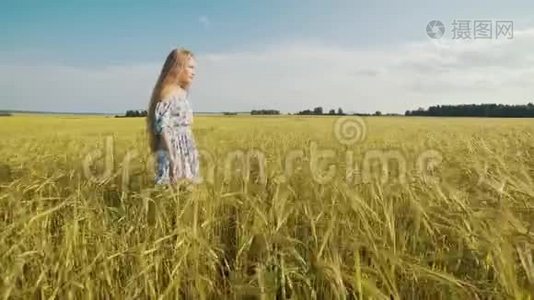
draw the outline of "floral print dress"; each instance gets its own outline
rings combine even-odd
[[[170,99],[166,99],[157,103],[155,109],[154,128],[158,136],[166,132],[170,138],[170,142],[175,160],[174,168],[175,180],[187,179],[197,183],[201,181],[199,169],[199,157],[195,140],[191,127],[193,120],[193,114],[192,107],[186,95],[179,95],[173,94]],[[168,150],[163,148],[156,151],[156,184],[166,184],[171,183],[170,176],[170,167],[171,167],[169,154]]]

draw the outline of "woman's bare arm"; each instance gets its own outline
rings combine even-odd
[[[168,155],[169,153],[169,158],[171,161],[171,163],[174,163],[175,159],[174,155],[174,151],[172,151],[171,137],[170,133],[166,130],[162,130],[164,131],[161,133],[161,137],[163,140],[164,145],[165,143],[165,147],[167,150]]]

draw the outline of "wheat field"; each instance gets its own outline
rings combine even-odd
[[[205,181],[191,190],[152,186],[153,163],[147,148],[143,118],[17,115],[0,119],[0,296],[4,299],[341,299],[532,299],[534,294],[534,138],[534,122],[527,119],[368,117],[358,120],[356,132],[337,128],[340,117],[326,116],[196,116],[193,128],[201,155],[201,168]],[[356,134],[355,140],[347,140],[351,134]]]

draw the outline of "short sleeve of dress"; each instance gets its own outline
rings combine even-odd
[[[171,102],[169,101],[160,101],[156,104],[155,111],[155,124],[154,129],[155,127],[156,134],[162,134],[163,132],[171,127]]]

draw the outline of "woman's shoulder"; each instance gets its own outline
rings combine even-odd
[[[166,93],[161,93],[159,101],[162,103],[166,103],[174,101],[176,97],[174,93],[168,92]]]
[[[172,111],[174,106],[175,106],[175,98],[172,94],[164,95],[162,94],[157,102],[155,107],[156,113],[162,114],[169,111]]]
[[[187,97],[186,93],[187,92],[180,88],[170,88],[162,91],[160,99],[160,101],[167,101],[182,100],[186,98]]]

